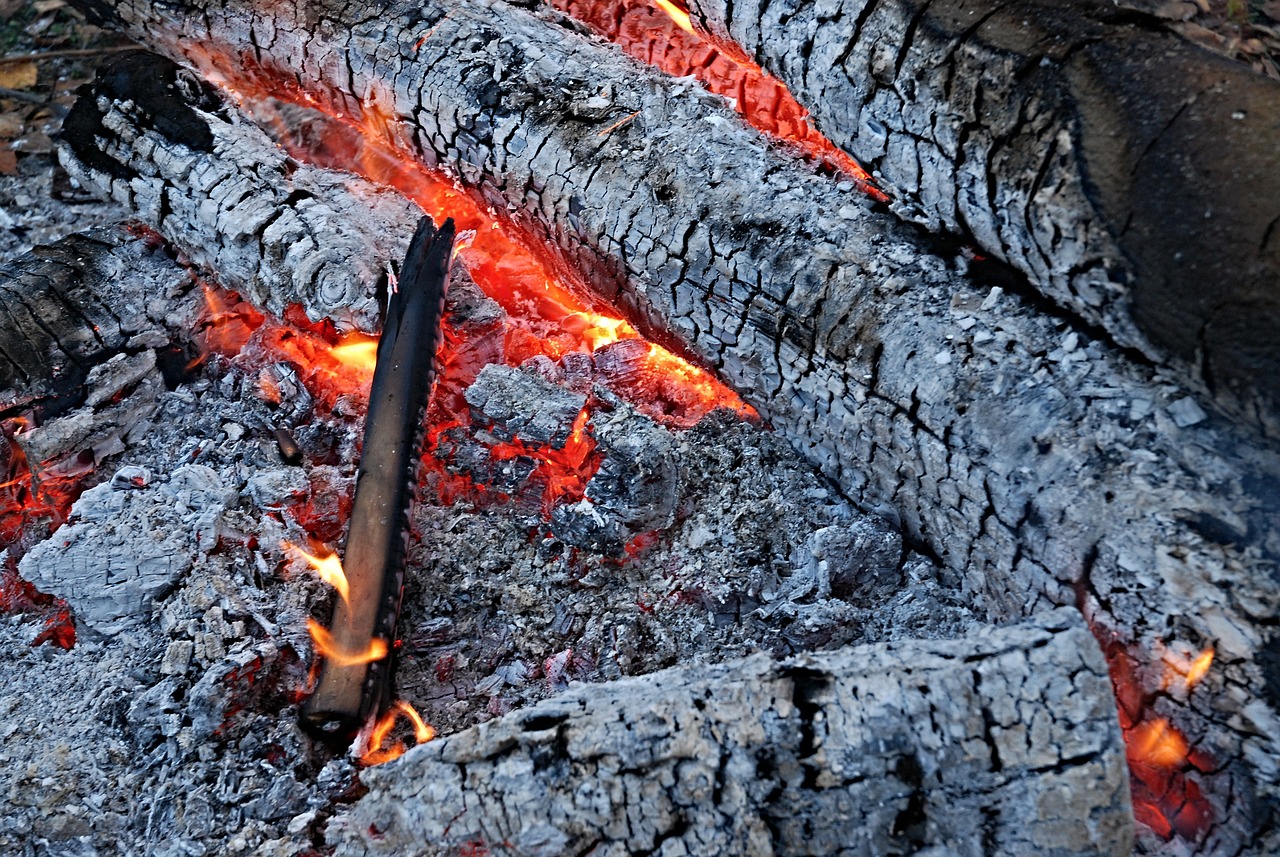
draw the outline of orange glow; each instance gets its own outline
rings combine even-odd
[[[625,338],[629,339],[638,338],[639,334],[632,325],[624,320],[589,312],[582,311],[569,314],[561,321],[564,330],[582,337],[590,351],[594,351],[599,348]]]
[[[341,364],[368,373],[371,377],[375,368],[378,340],[354,333],[341,344],[333,347],[330,352],[335,359]]]
[[[677,6],[668,0],[654,0],[655,5],[668,15],[675,24],[687,33],[693,34],[695,31],[691,23],[690,16],[687,11]]]
[[[829,141],[809,122],[809,115],[780,81],[768,74],[735,44],[719,42],[694,28],[683,2],[672,0],[548,0],[554,8],[578,20],[632,56],[674,77],[695,76],[709,91],[728,98],[745,121],[762,132],[794,146],[804,156],[853,180],[861,190],[879,201],[887,201],[887,196],[873,184],[872,179],[854,159]]]
[[[400,717],[407,719],[413,728],[415,743],[420,744],[433,740],[435,736],[435,729],[424,721],[415,709],[404,700],[397,700],[378,720],[373,728],[368,741],[368,747],[358,758],[363,765],[370,766],[381,764],[399,757],[407,750],[405,743],[397,739],[387,746],[387,740]]]
[[[1168,768],[1179,766],[1188,760],[1188,744],[1180,732],[1170,724],[1167,718],[1162,717],[1139,724],[1130,731],[1128,749],[1130,762]]]
[[[343,601],[349,601],[349,589],[348,582],[339,557],[335,554],[329,554],[322,556],[317,556],[295,545],[285,542],[283,546],[284,550],[305,560],[320,579],[335,589]]]
[[[366,664],[381,660],[387,656],[389,649],[387,642],[381,638],[373,638],[368,646],[363,651],[355,652],[342,650],[330,632],[319,623],[312,619],[308,619],[308,631],[318,653],[334,666],[350,666]]]
[[[1185,654],[1166,649],[1162,655],[1165,669],[1161,685],[1162,689],[1170,689],[1180,686],[1189,692],[1206,676],[1213,662],[1215,655],[1214,649],[1208,647],[1193,658]]]

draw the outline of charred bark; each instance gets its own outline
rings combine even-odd
[[[181,350],[168,307],[155,308],[150,299],[157,294],[175,296],[192,290],[195,284],[189,273],[175,265],[152,236],[122,228],[111,228],[69,237],[53,245],[40,247],[0,268],[0,392],[0,415],[12,415],[32,409],[37,422],[81,405],[86,399],[89,374],[117,355],[135,355],[154,349],[160,351],[164,369],[182,365]]]
[[[854,195],[773,150],[716,100],[683,83],[672,83],[579,35],[507,5],[405,3],[369,15],[362,4],[179,6],[124,2],[116,8],[134,33],[247,94],[255,92],[309,99],[391,138],[410,156],[446,170],[534,235],[546,239],[652,331],[677,337],[743,393],[784,434],[861,503],[897,510],[909,536],[961,574],[974,599],[996,616],[1020,616],[1057,604],[1079,604],[1143,663],[1158,663],[1161,640],[1218,646],[1219,662],[1192,718],[1174,698],[1157,694],[1155,711],[1173,716],[1222,763],[1203,788],[1230,818],[1208,836],[1205,849],[1277,835],[1270,809],[1277,797],[1276,698],[1264,691],[1270,618],[1280,605],[1273,574],[1280,543],[1274,518],[1280,461],[1250,434],[1204,412],[1180,385],[1020,295],[931,252],[913,233]]]
[[[417,212],[412,204],[357,178],[294,162],[257,128],[229,110],[206,82],[155,55],[129,55],[106,63],[93,86],[86,88],[65,122],[63,145],[74,155],[77,177],[137,212],[199,265],[215,270],[217,281],[280,316],[293,303],[301,304],[313,319],[329,317],[343,327],[377,330],[379,292],[385,293],[388,271],[403,257]]]
[[[1032,0],[855,0],[826,4],[690,0],[694,15],[709,32],[736,42],[790,88],[828,138],[872,169],[892,197],[894,210],[929,227],[963,233],[1028,276],[1049,298],[1131,346],[1151,345],[1199,368],[1202,381],[1237,409],[1276,428],[1280,404],[1280,229],[1280,152],[1273,118],[1280,114],[1280,85],[1237,63],[1215,56],[1103,0],[1067,3]]]
[[[751,854],[902,853],[943,841],[949,854],[1129,854],[1132,844],[1122,744],[1110,707],[1106,668],[1075,611],[1061,611],[1027,626],[992,628],[965,641],[900,643],[858,647],[776,663],[763,655],[719,666],[676,669],[604,685],[582,686],[505,718],[417,748],[403,759],[365,774],[370,793],[331,824],[328,836],[340,855],[437,855],[468,846],[495,854]],[[1045,697],[1050,685],[1062,689],[1052,703]]]

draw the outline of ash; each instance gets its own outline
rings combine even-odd
[[[78,641],[70,651],[34,645],[42,617],[23,613],[0,619],[3,743],[0,753],[0,852],[18,855],[302,855],[320,846],[329,816],[362,792],[357,764],[311,740],[296,724],[312,654],[305,619],[328,620],[331,594],[284,545],[340,538],[358,461],[361,403],[348,396],[330,414],[316,415],[305,391],[274,406],[260,397],[260,367],[213,357],[198,378],[170,390],[132,384],[155,398],[146,426],[128,431],[60,530],[10,561],[41,590],[66,599],[76,617]],[[545,364],[489,368],[468,391],[473,422],[444,454],[450,470],[499,472],[501,461],[484,461],[511,414],[574,420],[576,396],[597,402],[590,427],[603,459],[581,498],[545,514],[509,484],[512,501],[489,506],[418,504],[414,518],[395,691],[446,735],[564,690],[572,681],[599,682],[676,665],[708,664],[758,651],[779,655],[903,637],[960,637],[976,618],[950,594],[959,587],[933,564],[903,545],[896,526],[849,506],[778,437],[735,416],[718,411],[686,431],[664,427],[599,386],[584,392]],[[273,432],[280,426],[292,431],[304,453],[301,467],[284,463]],[[544,434],[550,443],[568,434],[551,425]]]

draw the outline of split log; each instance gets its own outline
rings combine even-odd
[[[656,333],[678,336],[859,502],[897,509],[910,538],[961,574],[976,602],[996,616],[1020,616],[1056,604],[1079,603],[1120,635],[1138,661],[1157,663],[1162,641],[1218,646],[1219,662],[1193,716],[1165,696],[1155,704],[1196,722],[1190,737],[1223,762],[1203,787],[1227,818],[1208,838],[1206,848],[1279,835],[1269,808],[1280,797],[1275,646],[1267,624],[1280,606],[1273,570],[1280,547],[1274,516],[1280,461],[1251,434],[1204,411],[1176,382],[1018,294],[991,287],[852,194],[777,153],[717,101],[685,83],[671,83],[605,47],[516,8],[474,0],[460,4],[396,4],[367,16],[358,4],[232,5],[122,3],[116,9],[135,35],[243,91],[306,98],[394,137],[409,155],[441,167],[555,248]]]
[[[67,237],[53,245],[38,247],[0,268],[0,415],[7,416],[34,409],[37,422],[83,404],[87,393],[85,385],[91,371],[118,355],[137,354],[148,349],[176,349],[174,331],[189,327],[192,318],[170,318],[178,304],[152,303],[155,295],[177,296],[193,291],[195,284],[189,272],[176,265],[152,237],[118,226]]]
[[[917,641],[857,647],[775,663],[763,654],[719,666],[679,668],[602,685],[579,686],[529,709],[416,748],[401,759],[364,774],[370,793],[329,825],[328,840],[343,857],[446,854],[468,845],[495,855],[630,854],[764,855],[910,853],[926,844],[946,844],[947,855],[1130,854],[1133,842],[1121,738],[1110,705],[1106,666],[1077,613],[1064,609],[1027,625],[989,629],[965,641]]]
[[[1280,138],[1273,123],[1280,112],[1280,85],[1244,66],[1191,45],[1137,14],[1105,0],[847,0],[818,4],[691,0],[692,14],[711,33],[734,42],[788,85],[829,139],[876,172],[898,213],[928,226],[962,233],[1024,273],[1051,299],[1133,347],[1146,343],[1198,367],[1204,383],[1246,412],[1262,394],[1263,419],[1274,429],[1280,416],[1280,228]]]

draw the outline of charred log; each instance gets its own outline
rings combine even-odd
[[[1279,546],[1273,513],[1280,462],[1250,434],[1208,414],[1175,381],[976,276],[966,276],[963,263],[938,257],[892,218],[869,210],[864,201],[772,150],[713,98],[665,80],[586,39],[511,7],[467,2],[460,6],[397,6],[370,18],[345,5],[301,10],[120,5],[136,34],[248,93],[305,81],[306,96],[402,146],[405,154],[442,167],[560,250],[655,332],[676,335],[750,399],[780,431],[864,505],[897,510],[909,537],[963,575],[968,592],[995,615],[1018,616],[1056,604],[1079,604],[1138,661],[1156,663],[1161,640],[1218,646],[1220,662],[1197,706],[1191,740],[1223,761],[1203,786],[1217,806],[1238,808],[1205,847],[1276,835],[1268,808],[1277,796],[1275,700],[1258,701],[1246,688],[1263,685],[1269,619],[1280,601],[1272,574]],[[1152,686],[1155,711],[1182,718],[1184,708]],[[1237,811],[1246,797],[1258,814]]]
[[[175,296],[191,292],[195,285],[189,273],[175,265],[151,237],[123,228],[111,228],[69,237],[53,245],[40,247],[0,268],[0,392],[0,413],[11,416],[31,409],[37,423],[82,405],[90,393],[85,386],[91,372],[116,356],[158,350],[163,367],[178,372],[183,361],[176,332],[184,323],[167,317],[170,307],[154,310],[149,297],[159,294]]]
[[[1024,273],[1053,300],[1132,346],[1151,345],[1199,368],[1203,382],[1251,416],[1275,426],[1280,396],[1280,290],[1280,172],[1273,118],[1280,113],[1280,84],[1158,29],[1134,14],[1106,2],[863,0],[817,5],[691,0],[693,14],[709,32],[735,42],[787,84],[829,138],[876,172],[900,214],[929,226],[965,234]],[[1258,393],[1269,413],[1254,413]]]
[[[331,824],[328,837],[339,855],[436,855],[469,845],[496,854],[736,854],[899,853],[930,843],[946,842],[948,854],[1129,854],[1132,845],[1121,741],[1111,714],[1105,666],[1075,611],[1059,611],[1032,625],[988,629],[963,642],[914,641],[858,647],[776,663],[764,655],[713,667],[677,669],[600,686],[581,686],[517,714],[418,748],[401,760],[365,774],[371,793]],[[1044,690],[1052,685],[1062,691],[1049,703]]]

